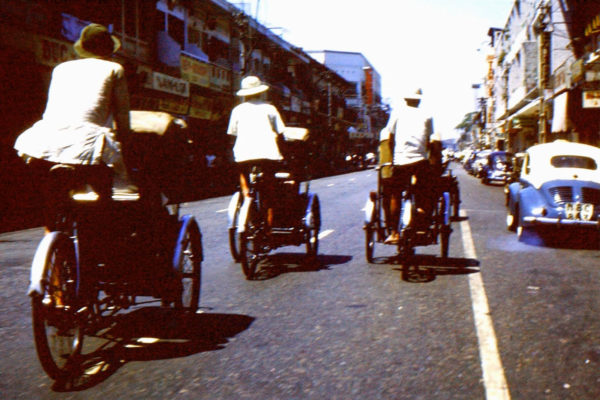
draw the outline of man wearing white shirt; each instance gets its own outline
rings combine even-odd
[[[244,102],[238,105],[232,110],[227,133],[235,138],[235,143],[233,149],[234,159],[240,168],[240,188],[245,197],[249,197],[248,185],[249,173],[254,166],[258,166],[263,173],[265,197],[263,197],[267,203],[267,223],[271,228],[273,220],[273,212],[271,204],[275,201],[274,182],[274,175],[283,158],[278,146],[279,137],[283,134],[285,126],[279,113],[275,107],[263,100],[264,93],[270,88],[255,76],[248,76],[241,81],[241,89],[235,94],[244,98]]]
[[[398,223],[401,210],[401,192],[410,182],[411,176],[415,175],[417,179],[416,203],[417,213],[420,219],[417,223],[426,221],[426,217],[431,215],[432,203],[430,199],[431,195],[431,189],[427,183],[431,181],[431,169],[428,156],[433,129],[433,119],[421,108],[422,90],[418,89],[404,97],[405,104],[393,110],[387,125],[382,130],[380,134],[380,142],[385,142],[394,149],[391,152],[393,165],[391,177],[384,179],[384,190],[390,199],[384,203],[384,211],[391,231],[385,243],[394,244],[399,241]]]

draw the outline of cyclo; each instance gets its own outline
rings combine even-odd
[[[411,177],[410,182],[403,188],[401,196],[401,210],[398,231],[401,239],[396,244],[400,258],[405,259],[414,255],[415,247],[431,245],[440,243],[441,258],[447,258],[449,253],[449,240],[452,230],[451,225],[451,209],[457,214],[459,201],[457,183],[451,173],[431,178],[432,182],[427,183],[433,186],[431,191],[433,204],[431,215],[417,215],[417,206],[415,200],[415,192],[417,183],[415,175]],[[389,195],[384,188],[384,179],[382,175],[386,168],[392,167],[392,163],[385,163],[376,167],[378,175],[377,182],[377,190],[370,193],[365,206],[365,223],[364,221],[366,260],[370,263],[374,262],[375,243],[384,243],[385,238],[391,233],[391,225],[386,219],[383,204],[389,201]],[[421,218],[421,222],[417,223],[417,218]]]
[[[278,197],[274,210],[273,226],[267,227],[267,221],[264,188],[264,174],[260,168],[254,167],[251,172],[249,184],[250,196],[246,197],[239,191],[235,192],[230,201],[228,209],[229,226],[228,230],[231,254],[234,260],[241,263],[242,271],[248,280],[255,279],[258,266],[271,251],[283,246],[305,244],[307,257],[311,260],[317,258],[321,220],[319,196],[310,191],[310,183],[305,175],[306,167],[300,155],[305,153],[304,144],[307,138],[308,132],[305,128],[287,128],[284,134],[286,143],[280,143],[285,160],[280,170],[275,173],[275,192]]]
[[[139,187],[139,194],[118,195],[112,193],[112,170],[105,166],[79,166],[55,165],[50,168],[48,182],[51,202],[46,223],[50,231],[39,243],[32,263],[29,293],[31,297],[34,340],[39,360],[46,373],[53,379],[61,379],[76,371],[83,356],[82,351],[85,337],[94,335],[108,324],[118,312],[137,304],[160,300],[162,305],[186,312],[196,312],[200,297],[202,252],[201,233],[193,215],[180,215],[178,204],[166,205],[155,182],[156,174],[140,168],[149,160],[137,157],[134,179]],[[132,112],[132,130],[136,120],[142,119],[154,126],[164,124],[167,113]],[[161,131],[163,135],[177,134],[182,127],[170,127]],[[147,133],[144,142],[154,142]]]

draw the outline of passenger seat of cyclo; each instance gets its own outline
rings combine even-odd
[[[185,121],[166,112],[133,110],[130,113],[131,138],[124,146],[123,150],[124,156],[128,169],[132,172],[134,179],[140,188],[140,192],[161,192],[168,197],[177,189],[173,187],[173,176],[178,173],[176,164],[184,158],[183,154],[179,154],[185,144],[186,138],[183,132],[188,126]]]

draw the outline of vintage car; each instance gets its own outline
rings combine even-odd
[[[508,209],[506,221],[508,230],[517,231],[520,240],[525,230],[544,226],[555,227],[584,227],[598,230],[600,226],[600,148],[584,144],[559,140],[552,142],[533,146],[526,150],[519,179],[508,186]]]
[[[512,154],[504,151],[494,151],[487,155],[487,156],[481,165],[479,176],[483,184],[488,184],[494,182],[500,182],[505,183],[511,175],[512,169]]]

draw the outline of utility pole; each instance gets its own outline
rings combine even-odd
[[[540,13],[538,19],[535,23],[536,30],[539,38],[538,41],[539,46],[538,51],[538,91],[540,102],[538,125],[538,143],[544,143],[548,140],[547,123],[545,108],[545,95],[547,90],[551,88],[550,54],[551,52],[551,32],[547,31],[549,23],[547,19],[550,17],[550,3],[545,3],[540,5]]]

